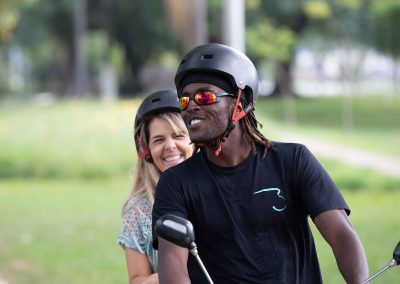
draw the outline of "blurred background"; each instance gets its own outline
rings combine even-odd
[[[0,284],[23,283],[127,283],[124,253],[116,244],[121,222],[121,208],[130,191],[132,170],[137,158],[132,135],[134,115],[144,95],[162,88],[174,88],[173,79],[180,60],[187,51],[197,45],[210,42],[223,43],[243,51],[253,60],[259,72],[259,94],[255,113],[264,126],[262,130],[269,139],[304,143],[313,151],[341,189],[352,211],[350,217],[365,247],[371,274],[390,261],[394,247],[400,239],[400,216],[397,211],[400,195],[400,36],[400,2],[396,0],[177,0],[149,1],[133,0],[0,0]],[[316,231],[315,235],[324,283],[343,283],[330,249]],[[399,283],[400,268],[393,268],[376,279],[375,283]]]

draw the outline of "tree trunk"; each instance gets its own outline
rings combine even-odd
[[[295,55],[295,47],[293,47],[290,58],[287,62],[279,61],[276,64],[275,85],[273,90],[270,95],[274,97],[285,95],[287,97],[295,97],[296,95],[294,91],[293,84],[293,77],[291,72],[293,64],[293,60]],[[295,33],[297,37],[304,31],[308,24],[309,20],[306,14],[301,13],[293,23],[290,27],[293,33]]]
[[[172,31],[182,39],[185,51],[188,51],[195,46],[202,44],[207,43],[208,36],[207,13],[207,8],[206,1],[202,0],[188,0],[184,1],[178,0],[164,0],[167,15]]]
[[[74,56],[73,93],[75,96],[82,97],[89,95],[88,91],[88,69],[85,51],[84,48],[84,40],[86,32],[87,23],[87,19],[86,0],[75,0],[74,5],[73,19],[74,25]]]
[[[133,52],[133,48],[130,42],[128,42],[124,39],[120,39],[120,43],[123,45],[125,52],[126,58],[130,68],[129,68],[132,74],[129,77],[129,81],[124,83],[121,87],[121,89],[120,93],[124,96],[128,94],[133,94],[140,93],[142,90],[138,82],[138,74],[140,69],[143,65],[145,60],[139,56],[135,55]]]
[[[274,78],[275,83],[274,87],[270,95],[270,96],[275,97],[282,96],[283,94],[286,96],[295,96],[295,94],[293,88],[293,78],[291,73],[292,61],[288,62],[286,62],[278,61],[277,63],[276,61],[275,80]]]

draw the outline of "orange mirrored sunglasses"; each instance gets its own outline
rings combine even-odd
[[[198,105],[208,105],[213,104],[219,102],[221,97],[226,96],[230,96],[234,97],[234,95],[229,93],[222,93],[209,90],[199,90],[190,95],[191,96],[185,95],[179,96],[179,104],[180,108],[182,111],[186,110],[189,104],[190,100],[192,100]]]

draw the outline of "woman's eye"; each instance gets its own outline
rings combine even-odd
[[[177,139],[187,138],[186,137],[186,135],[184,134],[178,134],[174,137]]]

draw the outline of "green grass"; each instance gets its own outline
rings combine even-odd
[[[257,111],[271,116],[280,121],[285,120],[285,111],[288,106],[292,108],[291,104],[294,104],[297,115],[297,120],[300,125],[317,126],[330,129],[338,129],[342,128],[342,112],[346,109],[349,104],[348,98],[334,97],[308,98],[300,98],[296,99],[292,102],[286,103],[283,100],[265,97],[261,97],[256,103]],[[394,97],[393,101],[389,104],[384,102],[382,98],[378,96],[354,96],[349,100],[353,110],[354,126],[357,131],[378,130],[391,130],[400,128],[396,118],[400,118],[400,97]]]
[[[0,206],[1,210],[0,219],[1,228],[0,241],[0,275],[11,283],[77,283],[126,283],[127,277],[123,250],[117,245],[117,238],[120,228],[120,212],[122,204],[128,193],[129,187],[129,179],[110,179],[93,181],[71,180],[56,181],[42,180],[20,180],[0,181]]]
[[[400,198],[400,189],[395,192],[386,193],[376,192],[353,192],[343,191],[346,200],[352,211],[350,218],[364,246],[366,253],[371,275],[376,272],[384,266],[391,260],[393,251],[396,245],[400,240],[399,228],[400,220],[400,215],[396,212]],[[313,225],[313,230],[322,271],[324,283],[344,283],[337,268],[333,254],[330,248],[318,232]],[[371,283],[397,283],[400,278],[400,270],[398,266],[385,272]]]
[[[116,242],[120,227],[120,209],[129,189],[129,179],[116,179],[91,181],[85,180],[63,180],[59,181],[39,180],[16,180],[0,181],[0,225],[0,275],[11,283],[19,284],[64,283],[126,283],[127,279],[124,254]],[[398,212],[398,200],[400,200],[400,190],[387,192],[368,191],[350,192],[342,191],[352,211],[350,217],[365,247],[371,272],[375,272],[387,263],[391,258],[394,247],[399,240],[399,232],[400,216]],[[344,283],[340,276],[330,249],[318,233],[314,233],[324,281],[328,284]],[[400,271],[398,267],[385,272],[376,283],[396,283],[400,276]]]
[[[136,160],[133,137],[133,122],[138,103],[134,101],[123,101],[113,104],[105,104],[98,102],[90,102],[68,101],[45,107],[40,107],[33,105],[13,105],[0,108],[0,177],[6,177],[67,178],[71,177],[86,178],[112,177],[124,175],[127,170]]]
[[[0,104],[0,178],[72,178],[94,178],[115,177],[127,174],[127,170],[135,163],[136,158],[132,133],[134,116],[140,100],[127,100],[109,104],[93,101],[62,101],[49,106],[42,107],[31,104]],[[342,127],[341,120],[342,98],[298,99],[294,103],[297,114],[297,124],[286,124],[283,116],[285,105],[281,100],[259,98],[256,114],[265,127],[261,130],[272,140],[279,140],[288,130],[306,135],[377,152],[400,157],[400,125],[400,98],[396,98],[392,104],[386,105],[377,97],[366,97],[362,98],[354,98],[354,130],[350,132]]]
[[[139,100],[128,100],[109,104],[93,101],[61,101],[49,106],[38,106],[31,104],[0,104],[0,277],[14,284],[59,283],[127,283],[124,253],[116,243],[121,224],[120,209],[130,189],[130,170],[137,160],[132,135],[132,124]],[[342,127],[341,116],[343,101],[339,98],[300,100],[294,102],[297,115],[295,124],[286,123],[284,117],[285,104],[280,100],[260,99],[257,104],[257,116],[264,125],[263,131],[267,137],[276,140],[287,130],[339,143],[400,157],[400,129],[399,125],[400,103],[399,97],[390,105],[384,105],[377,97],[353,98],[354,114],[354,131],[350,133],[347,129]],[[366,249],[371,273],[375,272],[389,261],[394,247],[399,240],[399,225],[398,202],[400,198],[400,180],[386,177],[370,170],[349,167],[337,162],[321,159],[322,163],[342,190],[352,210],[351,219]],[[317,232],[315,236],[325,284],[343,283],[330,250]],[[400,277],[400,268],[393,268],[378,278],[374,283],[395,283]]]
[[[261,98],[257,101],[256,109],[256,113],[264,125],[263,131],[273,137],[283,137],[286,132],[296,132],[306,136],[315,137],[329,141],[347,145],[388,155],[392,155],[400,158],[400,122],[400,96],[395,97],[393,101],[389,104],[385,103],[381,97],[377,96],[371,96],[369,97],[352,97],[351,102],[353,113],[353,126],[349,127],[344,124],[343,113],[346,112],[348,101],[337,97],[303,99],[297,99],[293,101],[285,102],[277,99]],[[296,115],[292,118],[284,114],[289,110],[294,110]]]

